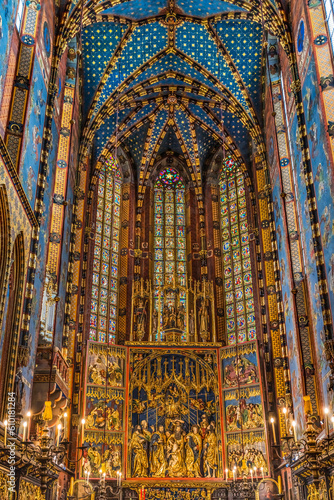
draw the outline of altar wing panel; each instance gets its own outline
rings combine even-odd
[[[89,342],[87,349],[86,384],[85,389],[85,419],[83,444],[88,446],[82,462],[82,477],[88,476],[92,478],[100,478],[101,472],[106,474],[106,478],[117,478],[117,472],[123,472],[125,423],[126,393],[125,389],[126,377],[126,366],[127,352],[126,348],[97,342]]]
[[[245,473],[247,477],[267,475],[269,471],[268,466],[264,408],[260,382],[260,375],[257,342],[247,342],[242,344],[226,347],[219,350],[221,363],[223,408],[225,452],[226,460],[224,468],[228,469],[229,478],[233,478],[234,470],[237,477],[242,477]]]

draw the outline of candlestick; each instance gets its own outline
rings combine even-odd
[[[4,438],[4,445],[6,448],[7,444],[7,430],[8,422],[6,419],[4,422],[5,429]]]
[[[100,481],[102,478],[102,471],[103,473],[102,469],[99,470],[100,476]]]
[[[226,481],[228,481],[228,469],[225,469],[226,477]]]
[[[106,474],[104,471],[103,476],[103,484],[105,487],[105,480]]]
[[[31,422],[31,413],[29,410],[27,413],[28,422],[27,435],[27,440],[31,439],[30,438],[30,434]]]
[[[278,491],[280,495],[282,492],[282,480],[281,476],[278,476]]]
[[[255,465],[253,469],[254,471],[254,476],[256,476],[257,469]]]
[[[23,422],[23,442],[27,441],[26,440],[27,426],[27,422],[25,422],[27,421]]]
[[[264,478],[264,469],[265,468],[261,467],[262,477],[263,480]]]
[[[236,467],[234,467],[233,470],[233,476],[235,482],[236,479]]]
[[[119,472],[119,486],[121,489],[122,477],[122,472]]]
[[[254,470],[250,469],[251,479],[252,485],[253,483],[253,471]]]
[[[274,418],[271,418],[270,421],[272,425],[272,429],[273,433],[274,444],[276,445],[276,436],[275,431]]]
[[[57,441],[56,446],[58,447],[60,442],[61,426],[62,428],[61,424],[58,424],[57,428],[58,430],[57,437]]]
[[[292,424],[293,429],[294,437],[295,442],[297,442],[296,426],[297,425],[295,419],[294,421],[293,419]]]
[[[328,437],[329,431],[328,418],[329,410],[326,406],[324,409],[325,419],[325,426],[326,434]]]

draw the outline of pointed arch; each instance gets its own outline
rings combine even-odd
[[[10,218],[8,200],[7,194],[5,186],[1,185],[0,188],[0,291],[0,330],[1,330],[3,319],[3,315],[8,279],[9,275],[10,261],[11,235],[10,230]]]

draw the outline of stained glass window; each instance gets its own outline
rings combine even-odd
[[[220,180],[220,202],[221,216],[223,269],[226,311],[226,327],[228,344],[234,344],[256,339],[253,291],[251,268],[247,213],[243,172],[235,164],[233,158],[228,158],[228,167],[224,163]]]
[[[118,283],[119,255],[120,212],[121,196],[121,175],[114,160],[110,159],[106,164],[104,170],[100,172],[97,190],[97,198],[96,227],[94,247],[92,293],[90,323],[90,340],[101,342],[116,343],[116,319]]]
[[[172,289],[186,286],[186,244],[185,221],[185,189],[184,184],[178,172],[171,168],[165,168],[160,173],[155,184],[154,191],[154,215],[155,219],[154,240],[154,286],[155,308],[158,309],[160,303],[160,311],[162,311],[164,305],[164,297],[167,299],[167,306],[178,306],[175,302],[175,293],[167,293],[164,295],[163,287],[170,285]],[[180,295],[180,301],[186,308],[186,296],[185,292],[181,290]]]

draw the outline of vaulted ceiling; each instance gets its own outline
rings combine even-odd
[[[250,138],[257,138],[261,132],[261,115],[263,23],[272,34],[280,37],[283,46],[289,44],[282,8],[273,0],[238,0],[227,2],[220,0],[105,0],[91,0],[80,9],[79,4],[70,11],[63,33],[69,38],[81,29],[83,68],[83,106],[84,120],[83,145],[92,144],[93,161],[104,159],[115,147],[116,142],[126,150],[135,164],[138,178],[143,182],[149,176],[156,158],[170,150],[182,156],[196,179],[203,168],[206,159],[221,143],[232,155],[248,160]]]

